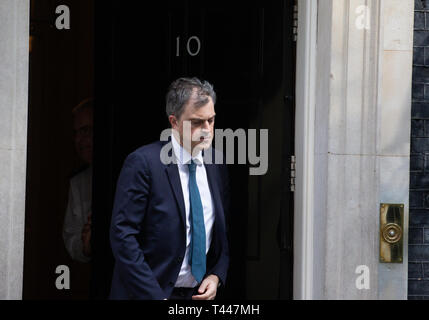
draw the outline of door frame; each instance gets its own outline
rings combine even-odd
[[[316,63],[317,45],[317,13],[318,1],[310,0],[298,0],[298,22],[296,76],[296,102],[295,135],[296,175],[294,201],[294,241],[293,294],[294,300],[307,300],[313,298],[313,279],[314,241],[313,237],[314,223],[313,209],[314,167],[314,141],[315,129],[314,122],[315,118],[316,74],[317,68]]]

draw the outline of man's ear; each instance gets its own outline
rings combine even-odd
[[[178,121],[176,117],[174,115],[170,115],[169,117],[169,121],[172,128],[178,130]]]

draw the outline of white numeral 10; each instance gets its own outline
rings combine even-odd
[[[199,54],[201,47],[201,43],[198,37],[197,36],[193,36],[189,38],[187,42],[187,51],[190,56],[195,56]],[[176,40],[176,55],[177,57],[180,56],[180,37],[177,37]],[[196,41],[197,45],[197,50],[194,52],[192,52],[190,47],[191,41]]]

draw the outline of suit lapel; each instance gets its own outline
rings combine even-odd
[[[178,167],[178,165],[174,163],[171,163],[165,166],[165,170],[172,190],[178,207],[179,208],[179,212],[183,225],[186,231],[186,220],[185,205],[184,201],[182,187]],[[171,137],[169,137],[168,141],[163,142],[163,146],[169,143],[171,144]],[[173,152],[172,147],[169,151],[169,157],[171,157]]]
[[[179,208],[180,214],[182,221],[183,225],[186,226],[186,218],[185,207],[182,188],[181,182],[180,178],[177,164],[171,164],[166,167],[166,169],[167,175],[169,179],[170,185],[173,191],[177,204]]]

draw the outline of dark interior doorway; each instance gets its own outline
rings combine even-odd
[[[29,98],[28,119],[26,199],[23,286],[23,299],[89,299],[90,264],[72,260],[65,248],[62,233],[63,223],[66,210],[70,183],[70,179],[82,165],[81,161],[74,150],[73,140],[72,109],[82,100],[94,95],[94,0],[30,0],[30,6]],[[70,8],[71,28],[60,30],[55,27],[56,8],[63,4]],[[56,268],[61,265],[69,266],[71,286],[69,290],[58,290],[55,284],[57,276]]]
[[[290,157],[293,153],[294,112],[295,44],[293,40],[293,0],[280,0],[271,2],[166,0],[153,4],[135,2],[131,4],[116,0],[47,0],[31,2],[31,29],[30,76],[25,246],[23,299],[105,299],[109,292],[113,261],[108,236],[116,180],[126,155],[142,145],[158,140],[162,130],[168,127],[164,109],[164,96],[171,81],[182,76],[196,76],[212,82],[218,95],[216,129],[269,129],[269,171],[263,176],[249,176],[249,165],[230,165],[232,187],[231,230],[231,261],[227,287],[218,298],[267,299],[292,299],[292,262],[293,198],[289,188]],[[95,89],[95,150],[93,186],[92,264],[84,264],[71,260],[65,249],[61,233],[68,196],[69,180],[80,163],[73,149],[71,109],[82,100],[93,95]],[[59,30],[54,27],[58,5],[68,5],[71,13],[71,30]],[[60,265],[70,266],[71,290],[57,290],[55,268]]]
[[[294,1],[197,1],[193,0],[159,1],[149,6],[147,2],[128,2],[113,0],[95,2],[95,142],[92,240],[94,251],[92,282],[92,298],[105,299],[109,292],[113,261],[109,244],[108,233],[117,177],[126,156],[142,145],[158,140],[162,130],[169,127],[164,109],[164,97],[168,86],[174,79],[184,76],[197,76],[213,83],[218,96],[216,128],[269,129],[269,162],[267,175],[249,177],[249,165],[230,165],[232,191],[231,226],[231,262],[227,286],[219,298],[266,299],[292,299],[292,262],[293,198],[289,188],[290,157],[293,153],[295,60],[295,45],[293,37]]]

